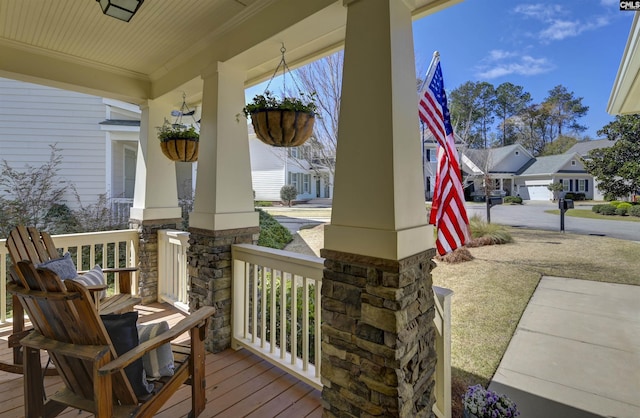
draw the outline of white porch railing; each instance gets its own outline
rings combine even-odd
[[[61,255],[68,251],[71,252],[76,261],[76,270],[89,270],[97,263],[104,268],[111,267],[133,267],[137,265],[138,235],[137,230],[116,230],[99,232],[56,235],[51,236],[57,248],[61,251]],[[0,243],[0,322],[7,322],[7,306],[6,285],[9,257],[5,238]],[[115,292],[119,292],[117,276],[113,280]],[[133,286],[132,291],[135,295],[137,289]],[[132,278],[132,283],[137,282]]]
[[[233,279],[232,344],[234,348],[244,347],[318,389],[322,387],[320,380],[321,338],[320,297],[324,260],[320,258],[246,244],[232,246],[233,270]]]
[[[320,333],[320,291],[323,272],[324,259],[251,245],[233,245],[233,305],[232,344],[236,347],[244,347],[317,388],[321,388],[320,375],[321,342]],[[440,418],[451,418],[451,299],[453,291],[434,286],[435,305],[436,347],[437,357],[434,414]],[[298,297],[292,297],[291,288],[297,288],[302,298],[302,325],[298,327]],[[299,331],[302,339],[302,348],[295,357],[285,348],[294,347],[300,340]],[[307,356],[312,348],[312,339],[316,365],[310,363]],[[315,323],[309,324],[308,311],[313,309]],[[291,324],[290,330],[278,324]],[[275,276],[276,287],[270,283]],[[313,285],[313,291],[306,290]],[[288,341],[284,345],[279,341]],[[308,335],[313,330],[314,335]],[[279,307],[286,306],[286,310]]]
[[[189,247],[189,233],[184,231],[172,230],[160,230],[158,233],[158,299],[171,304],[184,312],[189,312],[188,286],[189,282],[188,275],[188,270],[187,251]]]
[[[435,314],[434,321],[436,328],[436,351],[438,360],[436,365],[435,380],[435,394],[436,402],[433,407],[434,414],[439,418],[451,418],[452,411],[451,408],[451,299],[453,295],[453,291],[449,289],[433,286],[435,305]]]

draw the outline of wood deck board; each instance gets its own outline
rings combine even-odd
[[[207,407],[200,417],[212,418],[253,416],[259,418],[278,417],[282,418],[321,417],[320,392],[303,383],[258,357],[245,350],[234,351],[229,349],[217,354],[208,353],[206,359],[206,387]],[[23,376],[0,371],[0,418],[15,418],[24,417]],[[186,417],[190,409],[190,387],[183,385],[155,416],[159,417],[176,418]],[[185,315],[168,305],[159,303],[135,308],[140,312],[140,322],[167,320],[171,325],[179,321]],[[11,333],[11,324],[0,324],[0,360],[11,361],[12,353],[7,347],[6,339]],[[58,377],[45,377],[46,394],[51,394],[63,386]],[[68,408],[59,416],[66,418],[85,418],[93,415]],[[43,352],[43,365],[48,357]]]

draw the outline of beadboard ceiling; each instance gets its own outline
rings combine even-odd
[[[340,49],[344,38],[346,22],[346,8],[341,0],[146,0],[129,23],[103,15],[96,0],[0,0],[0,76],[41,83],[140,103],[146,99],[160,96],[191,82],[196,90],[202,85],[197,82],[204,71],[216,62],[229,62],[247,73],[247,85],[255,84],[269,76],[279,61],[281,43],[287,46],[287,61],[292,68]],[[398,0],[410,4],[416,15],[431,13],[462,0]]]

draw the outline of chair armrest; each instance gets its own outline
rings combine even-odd
[[[46,350],[52,350],[63,355],[90,361],[96,361],[106,354],[110,352],[108,345],[85,345],[66,343],[47,338],[35,330],[20,340],[20,344],[23,346],[35,349]]]
[[[113,373],[127,366],[148,352],[176,338],[184,333],[196,327],[203,326],[206,322],[215,312],[215,308],[208,306],[199,309],[195,312],[186,317],[168,330],[157,336],[141,344],[110,362],[98,370],[99,375],[105,375]]]

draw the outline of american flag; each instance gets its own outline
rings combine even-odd
[[[440,62],[439,53],[435,52],[425,80],[419,103],[419,117],[429,128],[438,143],[437,152],[437,170],[429,222],[435,226],[437,230],[436,246],[439,254],[444,255],[469,242],[469,223],[465,208],[460,167],[447,102]]]

